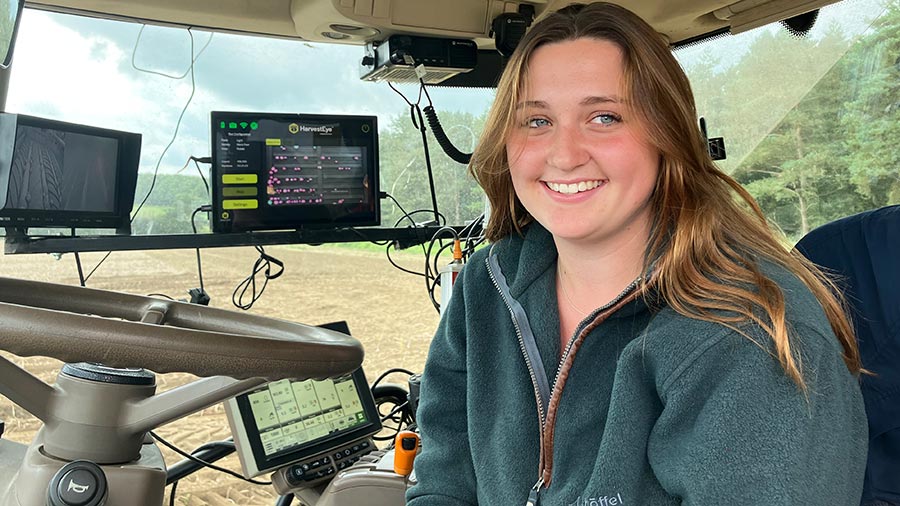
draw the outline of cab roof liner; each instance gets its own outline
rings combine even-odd
[[[384,40],[393,33],[471,39],[482,49],[494,49],[494,41],[491,35],[492,21],[501,14],[513,12],[534,12],[538,15],[547,10],[555,10],[573,2],[568,0],[204,0],[27,0],[26,5],[33,8],[105,18],[123,19],[162,25],[187,26],[225,32],[234,32],[308,41],[362,45],[368,42]],[[674,45],[726,30],[736,33],[815,10],[835,0],[615,0],[648,21]]]

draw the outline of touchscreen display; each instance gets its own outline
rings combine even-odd
[[[376,117],[365,116],[213,112],[211,116],[213,159],[213,229],[217,232],[234,232],[252,230],[296,229],[308,226],[333,227],[379,224]]]
[[[297,448],[313,441],[363,425],[369,422],[352,377],[319,381],[314,380],[298,381],[284,380],[268,384],[267,388],[248,395],[249,405],[258,431],[263,452],[268,457]]]

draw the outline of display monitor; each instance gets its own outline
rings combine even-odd
[[[371,116],[257,113],[239,112],[211,112],[213,200],[212,227],[214,232],[224,233],[257,230],[279,230],[309,227],[337,227],[379,225],[377,117]]]
[[[130,232],[130,214],[133,203],[141,148],[141,135],[137,134],[16,114],[2,113],[0,117],[0,225],[8,228],[51,227],[82,228],[114,228],[123,233]]]
[[[244,474],[247,479],[320,454],[327,454],[350,443],[368,438],[382,429],[381,421],[362,368],[351,374],[337,378],[318,380],[280,380],[225,402],[226,412]],[[327,327],[346,333],[346,325],[342,322],[336,326]]]

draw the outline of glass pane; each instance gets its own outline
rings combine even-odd
[[[0,8],[0,63],[7,64],[11,58],[10,49],[12,45],[15,29],[15,24],[19,8],[19,0],[4,0],[3,4]]]
[[[700,116],[706,117],[711,137],[724,137],[728,156],[720,165],[747,188],[759,202],[766,214],[794,241],[816,226],[863,210],[900,203],[900,155],[894,146],[900,135],[900,110],[896,101],[900,87],[900,30],[900,5],[886,0],[854,0],[823,8],[808,37],[795,37],[778,24],[683,49],[676,53],[691,78]]]

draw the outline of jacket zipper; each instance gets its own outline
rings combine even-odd
[[[573,348],[580,335],[589,324],[594,321],[603,313],[618,304],[632,292],[640,283],[643,277],[639,276],[612,300],[606,304],[596,309],[580,322],[572,336],[569,340],[559,362],[551,390],[551,400],[556,390],[562,369],[566,363]],[[527,506],[538,506],[540,492],[545,483],[545,474],[553,468],[546,469],[546,459],[542,458],[540,468],[538,481],[532,490]],[[541,455],[552,452],[553,441],[545,441],[547,419],[542,426],[541,439]],[[534,499],[532,503],[532,494]]]
[[[530,490],[527,501],[525,506],[539,506],[540,494],[545,484],[544,476],[545,472],[545,461],[543,457],[545,453],[546,414],[543,409],[543,404],[533,367],[526,350],[519,323],[509,302],[499,284],[489,260],[493,253],[491,252],[485,262],[491,280],[508,310],[515,330],[519,346],[525,361],[531,379],[540,421],[540,459],[538,480]],[[594,311],[580,322],[573,336],[569,341],[558,365],[551,392],[551,397],[556,388],[560,373],[579,335],[587,325],[605,311],[622,301],[629,293],[637,287],[643,277],[639,276],[611,301]],[[552,452],[552,441],[548,450]]]
[[[578,325],[572,337],[568,342],[565,350],[558,365],[551,392],[555,390],[556,385],[559,375],[578,336],[588,324],[594,320],[597,316],[620,302],[633,290],[638,286],[641,281],[642,277],[639,276],[611,301],[603,306],[595,310],[582,320]]]
[[[532,382],[539,418],[539,423],[541,434],[543,434],[545,419],[546,416],[543,409],[543,401],[537,383],[536,375],[531,362],[526,351],[524,341],[521,332],[519,323],[509,302],[504,295],[503,291],[500,287],[490,263],[486,260],[487,269],[492,282],[499,293],[510,314],[511,319],[514,326],[520,350],[524,356],[526,365]]]

